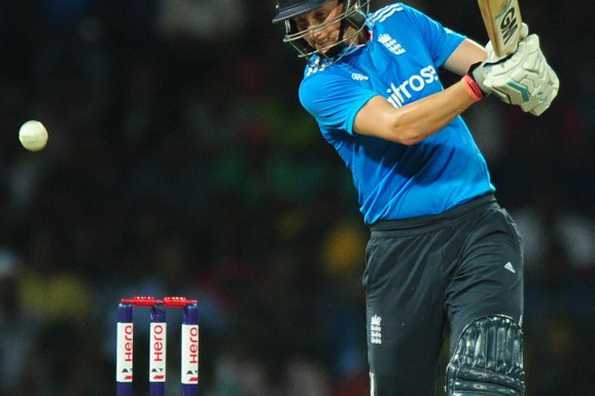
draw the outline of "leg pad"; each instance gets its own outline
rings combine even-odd
[[[525,375],[523,365],[523,334],[521,328],[511,318],[504,316],[490,316],[475,321],[466,326],[459,339],[447,367],[446,384],[446,391],[448,396],[525,396]]]

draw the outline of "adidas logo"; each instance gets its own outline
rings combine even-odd
[[[512,262],[509,262],[505,264],[504,268],[514,274],[516,274],[516,270],[515,269],[511,263]]]

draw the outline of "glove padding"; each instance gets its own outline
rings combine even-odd
[[[538,35],[532,34],[520,42],[518,50],[510,57],[488,67],[483,83],[484,86],[506,103],[520,106],[523,110],[539,117],[551,104],[559,91],[559,80],[556,74],[547,62],[540,48]]]
[[[516,52],[510,56],[497,60],[490,43],[486,47],[488,54],[488,58],[485,62],[478,65],[473,65],[469,73],[485,93],[493,93],[506,103],[520,106],[523,111],[539,116],[551,105],[559,90],[559,81],[556,74],[546,61],[539,44],[539,37],[534,34],[527,36],[528,32],[527,24],[523,24],[521,34],[522,39]]]
[[[496,64],[503,62],[510,58],[512,55],[502,57],[498,57],[495,53],[491,41],[488,42],[485,48],[487,52],[487,57],[485,61],[474,64],[469,69],[468,73],[479,86],[482,91],[487,95],[491,94],[492,90],[484,84],[486,78],[489,70]],[[529,30],[527,23],[522,23],[520,35],[520,40],[524,40],[528,35]]]
[[[518,50],[510,57],[493,64],[487,64],[483,67],[485,74],[481,86],[492,92],[505,103],[520,106],[523,111],[539,116],[549,107],[556,96],[560,87],[560,82],[557,75],[547,62],[539,45],[539,38],[535,33],[520,41]]]

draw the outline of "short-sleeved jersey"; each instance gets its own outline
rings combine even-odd
[[[380,221],[438,214],[478,196],[494,190],[485,161],[463,119],[459,116],[443,128],[420,142],[409,146],[355,133],[353,127],[356,115],[373,96],[384,96],[396,109],[444,89],[437,71],[464,39],[462,35],[455,33],[416,9],[397,2],[370,14],[366,21],[371,37],[366,44],[346,49],[337,59],[331,60],[315,55],[309,59],[299,91],[300,100],[305,109],[315,118],[325,139],[334,147],[352,173],[361,212],[367,225]]]

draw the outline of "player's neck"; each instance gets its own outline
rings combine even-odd
[[[365,44],[369,42],[371,37],[370,33],[367,28],[365,28],[359,33],[358,38],[358,44]]]

